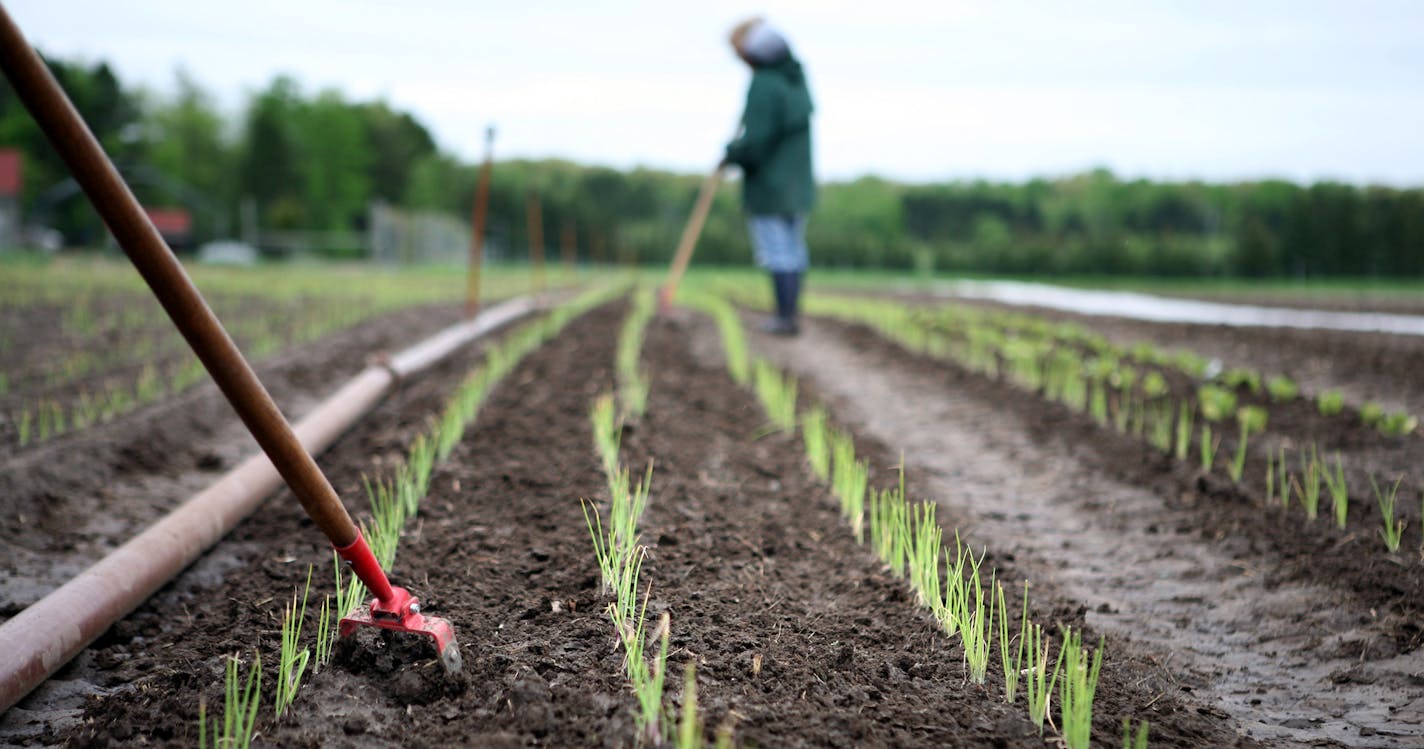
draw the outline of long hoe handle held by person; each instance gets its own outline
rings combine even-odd
[[[687,267],[712,206],[716,193],[721,181],[724,165],[720,163],[703,181],[691,214],[686,224],[672,261],[667,279],[659,292],[659,311],[664,314],[670,311],[678,286]]]
[[[16,93],[69,168],[119,244],[310,517],[375,597],[339,624],[343,637],[364,625],[419,634],[432,639],[447,671],[460,669],[460,656],[451,625],[443,619],[421,616],[417,599],[404,589],[392,586],[366,541],[332,487],[161,236],[52,74],[5,10],[0,5],[0,65]]]

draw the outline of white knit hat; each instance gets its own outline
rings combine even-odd
[[[742,37],[739,49],[748,60],[755,63],[765,64],[778,61],[789,52],[789,46],[781,33],[765,21],[761,21],[751,26]]]

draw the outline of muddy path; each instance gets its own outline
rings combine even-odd
[[[113,421],[0,456],[0,535],[10,540],[0,546],[0,621],[9,618],[124,542],[259,448],[210,380],[182,394],[136,410]],[[461,311],[453,304],[397,311],[255,364],[258,374],[290,420],[299,419],[338,385],[364,368],[375,354],[398,350],[458,320]]]
[[[1359,558],[1310,545],[1319,538],[1192,475],[1139,444],[1017,390],[908,354],[864,330],[816,321],[796,341],[759,341],[762,350],[812,383],[851,424],[903,451],[911,471],[930,478],[925,488],[951,515],[966,518],[968,536],[1010,557],[1026,576],[1085,604],[1087,624],[1158,664],[1161,671],[1208,707],[1229,715],[1242,732],[1271,745],[1407,746],[1424,736],[1424,653],[1419,647],[1418,563],[1401,564],[1378,555]]]

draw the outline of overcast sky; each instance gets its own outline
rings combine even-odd
[[[741,17],[758,12],[785,31],[807,68],[817,105],[816,156],[819,176],[837,180],[870,173],[911,181],[1060,175],[1101,165],[1127,176],[1229,180],[1274,177],[1424,185],[1424,2],[1272,0],[973,0],[814,0],[697,2],[638,0],[419,1],[299,0],[218,3],[201,0],[6,0],[5,4],[35,45],[50,54],[111,62],[126,82],[170,90],[176,67],[183,66],[231,111],[280,72],[293,75],[307,91],[333,86],[356,98],[380,97],[419,116],[445,148],[472,162],[480,157],[485,124],[496,123],[498,156],[568,157],[583,162],[702,171],[714,164],[738,117],[748,73],[725,45],[726,30]]]

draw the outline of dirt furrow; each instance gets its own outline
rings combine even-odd
[[[56,675],[0,718],[0,742],[88,746],[127,745],[140,741],[190,746],[196,742],[198,698],[206,693],[210,704],[220,704],[222,656],[271,645],[277,632],[280,601],[305,580],[306,561],[317,563],[314,591],[329,590],[329,547],[285,490],[268,499],[253,516],[143,606],[118,623]],[[163,449],[173,439],[172,453],[150,474],[138,467],[113,479],[115,486],[102,494],[71,498],[91,503],[82,513],[55,515],[34,535],[53,550],[35,556],[34,574],[61,583],[64,560],[80,553],[77,539],[93,521],[111,524],[115,544],[183,497],[183,487],[209,483],[216,474],[191,467],[192,452],[209,449],[210,432],[195,430],[186,418],[175,426],[150,413],[127,434],[108,436],[151,449]],[[318,460],[351,511],[359,517],[366,513],[362,474],[377,474],[391,458],[399,455],[482,353],[482,346],[471,346],[418,378],[405,383]],[[369,346],[342,349],[339,340],[322,342],[309,361],[279,361],[274,394],[287,409],[296,395],[327,390],[332,382],[364,366]],[[438,327],[445,320],[412,318],[410,312],[382,319],[375,327],[352,332],[358,342],[399,348],[415,330]]]
[[[1165,497],[1154,487],[1125,482],[1091,450],[1081,450],[1055,433],[1051,421],[1028,421],[1010,402],[1033,397],[976,381],[942,365],[914,365],[909,356],[860,336],[848,340],[840,326],[812,323],[803,337],[793,342],[764,343],[762,349],[815,384],[852,423],[905,452],[910,471],[931,475],[926,490],[955,514],[969,519],[971,538],[1012,556],[1026,574],[1088,604],[1087,621],[1096,630],[1154,651],[1164,669],[1205,702],[1229,713],[1246,734],[1283,745],[1326,740],[1349,746],[1395,746],[1424,734],[1424,667],[1420,651],[1400,652],[1396,644],[1401,612],[1381,619],[1346,588],[1274,574],[1282,561],[1248,533],[1233,535],[1200,523],[1206,498],[1190,492]],[[1143,460],[1129,451],[1123,461]]]
[[[0,534],[12,542],[0,545],[0,620],[11,617],[137,533],[257,449],[256,444],[211,381],[188,392],[127,414],[112,422],[75,433],[0,458]],[[445,305],[395,312],[257,364],[258,374],[290,419],[297,420],[329,393],[333,386],[364,368],[374,354],[401,348],[458,319],[457,307]]]
[[[642,578],[652,591],[653,608],[670,611],[675,675],[689,660],[698,666],[699,699],[710,729],[731,723],[738,741],[759,746],[1042,746],[1042,740],[1021,709],[1006,705],[993,691],[966,683],[959,649],[917,605],[904,582],[891,578],[869,550],[856,544],[829,494],[809,477],[798,442],[783,434],[763,436],[766,419],[752,395],[733,384],[720,361],[695,357],[689,344],[716,347],[716,332],[707,319],[680,315],[675,323],[663,318],[649,329],[644,360],[654,380],[647,415],[625,439],[624,452],[635,466],[649,459],[655,463],[652,497],[643,525],[653,547]]]

